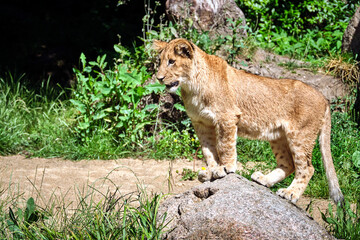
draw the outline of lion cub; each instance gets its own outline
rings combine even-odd
[[[289,187],[277,190],[277,194],[295,203],[303,193],[315,171],[312,165],[312,153],[316,140],[319,134],[320,148],[329,186],[330,196],[336,202],[341,202],[343,198],[334,167],[330,149],[331,118],[329,104],[322,94],[311,87],[297,80],[283,79],[272,79],[251,74],[231,67],[221,58],[207,54],[191,42],[184,39],[176,39],[169,42],[155,41],[153,46],[159,53],[161,62],[156,76],[160,82],[164,84],[170,92],[174,92],[181,86],[181,94],[187,113],[191,120],[201,144],[208,168],[199,172],[199,180],[203,182],[224,177],[226,174],[235,172],[237,159],[236,146],[237,136],[253,139],[257,139],[269,141],[277,162],[277,168],[268,174],[264,175],[260,172],[253,173],[251,179],[265,186],[270,187],[281,181],[295,171],[295,178]]]

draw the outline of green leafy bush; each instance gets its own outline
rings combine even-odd
[[[96,63],[94,60],[87,63],[84,53],[80,57],[82,65],[82,70],[74,69],[78,82],[72,99],[70,100],[78,111],[76,130],[84,143],[89,142],[90,138],[94,132],[100,129],[105,135],[109,135],[118,140],[128,138],[128,140],[135,143],[145,136],[144,127],[155,122],[156,116],[156,110],[159,105],[152,104],[146,105],[142,103],[142,99],[145,95],[160,91],[163,87],[156,84],[148,85],[144,85],[145,81],[150,77],[144,66],[139,70],[135,69],[131,69],[125,64],[115,66],[114,69],[108,69],[105,60],[106,56],[98,57]]]
[[[350,19],[353,15],[360,2],[357,0],[346,1],[336,0],[324,0],[318,1],[308,0],[296,1],[270,0],[246,0],[236,2],[244,12],[251,27],[257,33],[256,37],[261,47],[270,49],[279,54],[286,54],[296,57],[313,59],[331,54],[340,53],[342,36],[345,29]]]
[[[182,177],[181,179],[182,181],[186,181],[188,180],[192,181],[196,179],[197,179],[198,175],[198,172],[188,168],[183,168],[182,172],[181,173]],[[178,174],[178,171],[177,172]]]

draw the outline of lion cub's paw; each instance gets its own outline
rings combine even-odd
[[[212,173],[212,179],[215,179],[213,180],[225,177],[227,174],[226,170],[224,166],[219,166],[215,167],[211,169]]]
[[[201,183],[202,182],[210,181],[212,177],[212,172],[208,169],[203,169],[199,171],[198,175],[198,179]]]
[[[227,174],[234,173],[236,173],[234,172],[238,169],[237,168],[236,164],[233,164],[225,166],[225,171]]]
[[[287,188],[283,188],[279,189],[276,193],[277,195],[286,199],[290,201],[295,204],[298,200],[300,196],[297,194],[292,190],[286,189]]]
[[[251,179],[256,182],[264,186],[268,187],[268,185],[264,174],[258,171],[256,172],[255,172],[251,175]]]

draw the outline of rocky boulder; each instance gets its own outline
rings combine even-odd
[[[163,239],[278,239],[334,239],[328,232],[310,217],[302,210],[288,201],[281,198],[272,193],[269,189],[252,182],[236,174],[229,174],[225,178],[217,180],[213,182],[206,182],[184,193],[171,198],[165,201],[159,208],[159,216],[167,212],[166,220],[171,222],[168,224],[169,230]]]
[[[170,20],[182,20],[191,19],[193,23],[195,28],[204,31],[210,31],[211,35],[232,35],[233,31],[228,28],[232,25],[226,20],[229,18],[236,22],[238,20],[242,20],[241,26],[246,26],[246,21],[244,13],[240,9],[233,0],[191,0],[187,1],[179,0],[166,0],[166,11],[167,15]],[[240,28],[238,32],[239,36],[247,36],[245,28]]]
[[[342,49],[342,50],[347,52],[351,52],[355,55],[356,53],[358,56],[358,60],[360,57],[360,7],[358,7],[354,15],[350,21],[346,30],[343,36]]]

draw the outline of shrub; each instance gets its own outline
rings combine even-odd
[[[244,12],[252,29],[257,32],[256,37],[259,42],[261,47],[268,48],[279,54],[286,54],[298,57],[314,59],[322,56],[326,56],[330,53],[340,53],[342,36],[345,29],[350,19],[353,15],[360,2],[357,0],[346,1],[336,0],[323,0],[319,1],[307,0],[296,1],[270,0],[246,0],[236,2]]]
[[[112,136],[116,140],[127,139],[134,143],[142,139],[146,134],[144,131],[144,127],[149,124],[153,124],[156,118],[156,110],[159,105],[152,104],[146,105],[142,103],[142,99],[145,95],[160,91],[163,87],[156,84],[143,85],[150,76],[144,66],[139,69],[131,69],[125,64],[117,65],[112,69],[107,68],[107,64],[105,61],[106,56],[98,57],[96,63],[94,60],[87,63],[84,53],[80,57],[82,65],[82,70],[74,69],[78,83],[73,95],[73,99],[70,100],[78,111],[76,129],[82,142],[88,142],[94,131],[101,130],[103,134]]]

